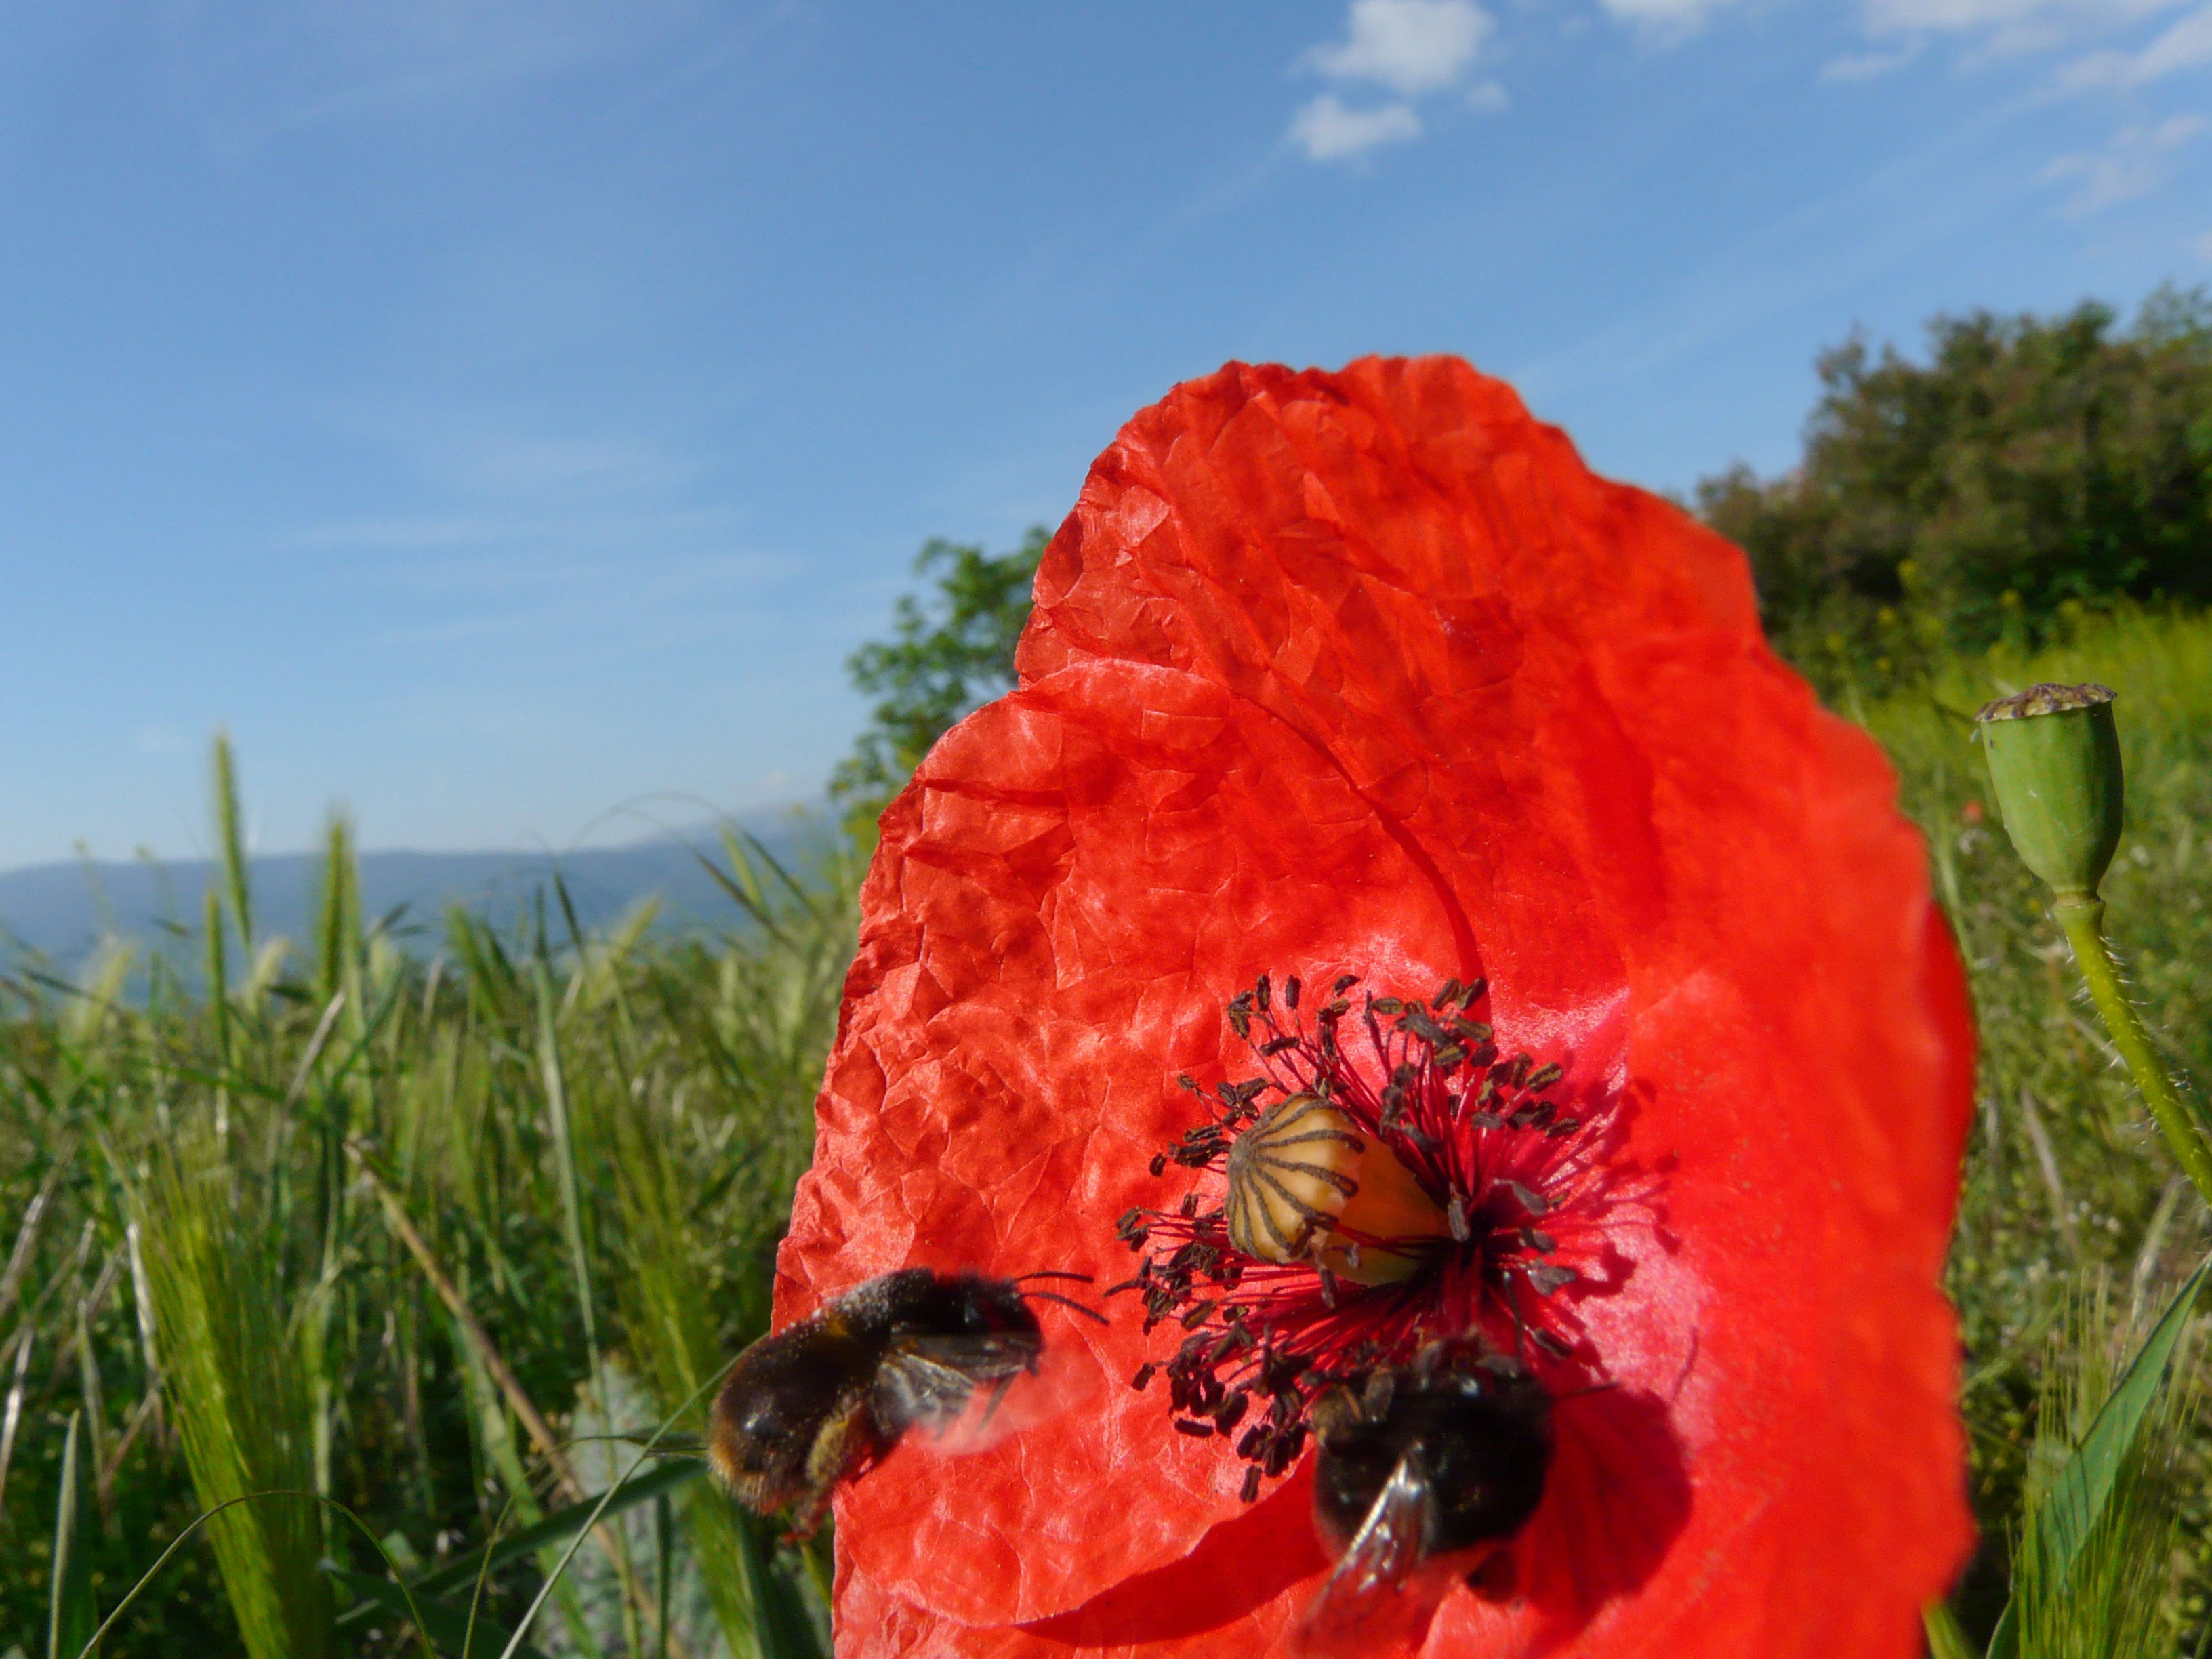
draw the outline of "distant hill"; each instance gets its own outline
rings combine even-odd
[[[394,933],[434,941],[444,910],[457,903],[497,924],[516,920],[542,890],[550,908],[552,878],[557,871],[586,928],[610,923],[649,894],[663,900],[665,927],[718,929],[736,925],[741,913],[693,854],[722,861],[718,827],[708,824],[679,836],[558,854],[370,852],[358,858],[363,913],[370,921],[396,914]],[[74,967],[110,933],[153,945],[175,937],[167,923],[198,928],[208,886],[221,877],[211,860],[170,863],[100,861],[48,864],[0,872],[0,956],[28,949],[65,968]],[[319,864],[318,854],[255,856],[249,864],[257,934],[306,943],[312,934]],[[804,855],[811,822],[793,809],[749,815],[738,822],[781,860]]]

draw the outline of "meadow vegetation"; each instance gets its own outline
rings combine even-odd
[[[190,991],[171,958],[116,949],[74,980],[21,963],[0,981],[0,1210],[9,1222],[0,1324],[0,1626],[28,1654],[45,1654],[55,1619],[82,1640],[202,1511],[257,1492],[300,1492],[228,1509],[169,1559],[102,1644],[112,1655],[298,1656],[402,1650],[388,1566],[426,1590],[439,1650],[459,1653],[483,1543],[537,1526],[538,1543],[489,1575],[471,1651],[496,1655],[540,1577],[578,1528],[556,1519],[635,1461],[632,1446],[586,1436],[648,1434],[685,1404],[696,1435],[699,1391],[767,1321],[771,1255],[811,1141],[811,1106],[852,945],[854,872],[833,843],[801,874],[734,836],[710,854],[731,896],[731,926],[718,936],[655,934],[647,909],[599,938],[569,926],[558,885],[506,933],[457,911],[439,934],[410,938],[360,915],[344,824],[331,826],[318,936],[292,942],[257,934],[224,756],[217,796],[231,878],[191,944],[213,997]],[[592,1530],[531,1640],[544,1654],[811,1655],[823,1650],[822,1565],[731,1510],[685,1457],[647,1465],[653,1489]]]
[[[499,1654],[540,1589],[552,1585],[522,1652],[812,1659],[826,1651],[825,1551],[790,1547],[710,1491],[692,1454],[643,1460],[635,1437],[700,1428],[700,1393],[767,1318],[772,1255],[811,1146],[811,1110],[854,930],[854,841],[833,831],[795,868],[734,834],[703,852],[730,899],[720,929],[656,930],[648,909],[597,934],[577,925],[557,883],[502,927],[458,911],[429,928],[362,915],[347,826],[332,822],[313,937],[277,940],[257,929],[229,755],[219,747],[213,799],[228,878],[195,927],[147,949],[116,943],[81,968],[22,958],[0,966],[0,1656],[72,1654],[152,1569],[100,1650],[114,1656]],[[1931,364],[1838,358],[1804,470],[1780,481],[1731,473],[1703,493],[1706,511],[1751,543],[1771,629],[1836,704],[1887,746],[1970,969],[1984,1051],[1950,1281],[1964,1327],[1974,1498],[1985,1541],[1955,1607],[1978,1644],[2017,1584],[2024,1654],[2199,1652],[2212,1622],[2212,1446],[2198,1422],[2195,1334],[2070,1580],[2055,1582],[2021,1528],[2142,1336],[2212,1243],[2204,1204],[2176,1170],[2084,1000],[2064,942],[1996,822],[1970,720],[1982,701],[2038,680],[2100,680],[2119,690],[2129,828],[2105,895],[2136,994],[2181,1070],[2212,1079],[2212,622],[2157,572],[2212,573],[2208,490],[2175,532],[2166,508],[2212,478],[2212,400],[2202,303],[2175,301],[2116,341],[2108,313],[1940,325]],[[883,705],[840,789],[862,818],[947,723],[1004,684],[1038,538],[1009,554],[937,545],[923,568],[939,590],[854,666]],[[2136,560],[2096,534],[2035,541],[2011,585],[1990,551],[2007,501],[2046,499],[2017,480],[2043,465],[2142,507],[2156,544]],[[1835,495],[1871,434],[1948,398],[1980,422],[1880,511]],[[2150,470],[2106,465],[2121,405]],[[413,1635],[398,1583],[410,1586],[428,1640]],[[2112,368],[2132,351],[2157,395]],[[628,1480],[593,1525],[579,1506]]]

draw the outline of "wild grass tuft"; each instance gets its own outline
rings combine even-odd
[[[488,1537],[574,1510],[606,1468],[571,1442],[579,1431],[647,1428],[766,1326],[772,1255],[811,1143],[811,1106],[854,937],[853,870],[836,853],[791,869],[739,838],[708,854],[732,898],[720,929],[671,932],[642,910],[601,934],[584,932],[557,886],[499,925],[458,913],[441,930],[361,914],[350,830],[335,818],[325,843],[314,933],[305,945],[258,933],[240,841],[236,772],[224,745],[215,762],[216,839],[230,856],[213,901],[156,950],[114,943],[75,976],[32,957],[0,962],[0,1629],[47,1630],[59,1494],[78,1492],[76,1579],[107,1610],[195,1517],[234,1495],[281,1488],[320,1493],[362,1517],[407,1574],[442,1585],[425,1614],[448,1633],[466,1627],[476,1563]],[[795,1653],[776,1631],[820,1626],[805,1564],[696,1482],[671,1488],[665,1553],[645,1510],[592,1529],[526,1642],[531,1652],[701,1659]],[[311,1500],[270,1499],[227,1510],[178,1551],[101,1644],[111,1656],[390,1654],[403,1637],[384,1559]],[[497,1653],[565,1543],[503,1553],[478,1611],[475,1651]],[[707,1575],[718,1617],[662,1631],[662,1561]]]
[[[2060,1468],[2081,1443],[2150,1322],[2115,1304],[2106,1276],[2094,1273],[2053,1337],[2038,1395],[2038,1431],[2029,1455],[2026,1510],[2014,1553],[2019,1659],[2160,1659],[2175,1652],[2181,1621],[2172,1593],[2186,1560],[2181,1505],[2188,1450],[2200,1392],[2185,1358],[2175,1368],[2181,1380],[2160,1391],[2118,1466],[2102,1509],[2069,1561],[2053,1545],[2054,1484]]]
[[[207,1529],[244,1647],[252,1659],[316,1659],[331,1650],[332,1603],[329,1580],[316,1569],[325,1548],[320,1506],[317,1504],[317,1401],[310,1368],[301,1362],[317,1293],[301,1297],[289,1282],[278,1231],[270,1226],[261,1182],[240,1178],[204,1125],[173,1123],[170,1138],[149,1146],[135,1209],[143,1232],[151,1322],[161,1346],[169,1401],[198,1501],[206,1508],[260,1493],[308,1493],[240,1505],[213,1518]]]

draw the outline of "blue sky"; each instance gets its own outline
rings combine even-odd
[[[918,544],[937,533],[1000,546],[1067,509],[1089,461],[1136,407],[1231,357],[1334,364],[1367,351],[1454,351],[1510,378],[1606,472],[1677,490],[1735,459],[1786,466],[1814,393],[1814,354],[1857,328],[1913,346],[1936,310],[2047,310],[2212,280],[2212,3],[2180,0],[1279,0],[1266,3],[710,4],[687,0],[0,0],[0,862],[204,851],[208,734],[234,732],[260,846],[302,847],[331,801],[349,803],[368,846],[555,848],[814,793],[864,716],[842,661],[884,627]]]

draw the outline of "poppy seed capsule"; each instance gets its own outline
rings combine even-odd
[[[1437,1240],[1450,1237],[1446,1213],[1388,1146],[1359,1133],[1352,1117],[1313,1093],[1299,1093],[1280,1101],[1237,1138],[1227,1155],[1224,1219],[1231,1241],[1248,1255],[1278,1263],[1309,1259],[1340,1279],[1369,1285],[1404,1279],[1420,1266],[1420,1251],[1389,1249],[1392,1242]]]
[[[2115,852],[2121,832],[2124,784],[2112,706],[2115,693],[2103,685],[2039,684],[1986,705],[1977,714],[1978,728],[2004,825],[2023,862],[2057,895],[2094,898]]]

